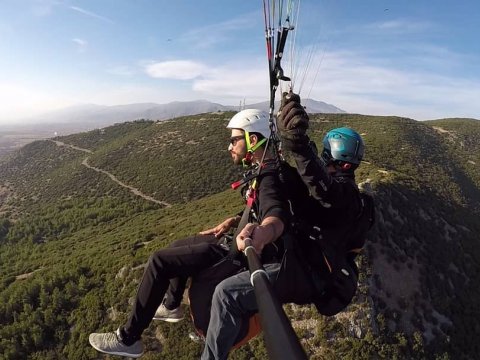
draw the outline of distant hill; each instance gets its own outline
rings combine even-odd
[[[229,136],[224,127],[234,112],[216,112],[162,121],[133,121],[77,134],[32,142],[0,160],[0,359],[90,359],[103,357],[88,346],[88,334],[93,331],[113,330],[125,320],[149,254],[173,241],[214,225],[242,208],[240,194],[229,189],[229,183],[240,178],[239,170],[233,168],[226,149]],[[355,174],[361,187],[373,191],[376,203],[376,222],[360,258],[360,289],[352,305],[335,317],[321,317],[312,307],[287,305],[286,311],[310,359],[383,359],[477,359],[479,354],[480,252],[480,122],[472,119],[448,119],[420,122],[404,118],[338,114],[311,115],[310,135],[319,145],[325,132],[333,127],[349,126],[358,130],[366,141],[366,158]],[[191,321],[175,324],[152,322],[144,337],[148,359],[193,359],[199,357],[201,346],[190,341]],[[261,336],[231,354],[231,360],[265,359],[265,350]]]
[[[165,104],[144,103],[110,106],[87,104],[73,106],[43,114],[34,118],[26,119],[19,125],[5,124],[0,131],[0,157],[36,139],[43,139],[56,136],[82,132],[105,127],[111,125],[140,119],[163,120],[192,115],[228,111],[239,111],[239,106],[227,106],[203,100],[184,102],[177,101]],[[303,101],[309,113],[344,113],[344,111],[332,105],[319,101],[308,99]],[[245,107],[261,109],[266,111],[270,108],[268,101],[254,104],[247,104]],[[276,109],[279,109],[280,102],[276,101]]]
[[[145,103],[139,103],[124,105],[106,106],[91,104],[87,104],[69,107],[44,114],[25,121],[39,124],[48,124],[52,129],[56,127],[60,129],[59,133],[65,133],[66,128],[70,127],[72,130],[85,131],[100,128],[118,123],[140,119],[164,120],[182,116],[203,113],[228,110],[230,108],[221,105],[202,100],[198,101],[184,102],[172,102],[167,104]]]
[[[308,113],[312,114],[325,113],[330,114],[343,113],[347,112],[330,104],[321,101],[317,101],[312,99],[303,99],[302,104],[306,109]],[[270,105],[268,101],[247,105],[245,106],[249,108],[254,108],[263,110],[268,111]],[[275,101],[275,109],[278,110],[280,106],[280,101]]]
[[[147,103],[140,103],[124,105],[106,106],[87,104],[69,107],[44,114],[33,119],[29,119],[24,122],[40,124],[44,127],[48,126],[52,132],[56,132],[59,134],[67,134],[75,132],[86,131],[111,125],[118,123],[140,119],[162,120],[191,115],[221,111],[238,111],[240,106],[227,106],[203,100],[185,102],[177,101],[165,104]],[[319,101],[308,99],[303,102],[307,107],[308,113],[342,113],[344,111],[332,105]],[[254,104],[247,104],[246,107],[268,110],[269,106],[268,101]],[[279,104],[277,100],[276,107],[278,110]]]

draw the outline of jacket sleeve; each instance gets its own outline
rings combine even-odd
[[[257,200],[258,208],[258,218],[259,222],[266,218],[271,216],[279,218],[283,222],[285,227],[288,225],[290,218],[290,213],[287,198],[278,175],[278,171],[273,169],[266,169],[261,175],[259,179],[258,196]]]
[[[333,177],[329,174],[326,166],[324,162],[317,154],[315,144],[309,141],[307,136],[305,140],[290,149],[295,161],[298,173],[307,187],[311,196],[325,207],[330,207],[341,208],[349,205],[348,202],[352,200],[352,186],[345,183],[350,183],[354,184],[354,179],[346,177]]]
[[[326,199],[333,182],[333,178],[329,175],[325,165],[321,159],[319,158],[311,143],[307,141],[302,142],[301,146],[297,146],[291,151],[294,158],[298,172],[306,185],[311,195],[317,200],[321,201]]]

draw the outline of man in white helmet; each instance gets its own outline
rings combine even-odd
[[[144,351],[141,336],[152,320],[179,321],[183,316],[178,316],[178,309],[188,277],[197,275],[225,258],[228,253],[222,235],[240,223],[240,216],[236,215],[213,228],[202,232],[196,236],[178,241],[171,246],[160,250],[151,255],[139,286],[128,321],[114,332],[90,334],[89,342],[98,351],[109,354],[136,358],[141,356]],[[249,109],[240,112],[231,119],[227,127],[232,130],[228,148],[234,164],[247,166],[262,167],[260,174],[256,179],[256,195],[251,204],[252,208],[250,221],[237,237],[237,246],[241,252],[244,248],[244,239],[249,236],[260,250],[280,237],[289,218],[288,205],[280,190],[280,183],[271,153],[265,150],[265,145],[270,134],[267,112]],[[277,250],[274,245],[263,251],[263,260],[267,262],[275,258]]]
[[[283,146],[292,153],[297,169],[282,163],[282,191],[290,202],[293,215],[280,242],[284,248],[282,260],[277,263],[273,262],[264,266],[278,298],[282,303],[293,302],[299,304],[313,303],[321,314],[331,316],[344,309],[350,302],[356,292],[358,271],[353,259],[365,242],[365,236],[373,222],[373,204],[368,209],[361,204],[367,198],[362,198],[355,183],[354,171],[359,165],[364,153],[364,145],[361,136],[352,129],[342,128],[332,130],[324,137],[322,154],[319,158],[306,133],[309,120],[297,94],[284,94],[278,124]],[[259,311],[249,273],[245,271],[225,279],[217,285],[212,299],[211,314],[202,360],[212,359],[219,360],[227,359],[230,349],[242,328],[252,314]],[[256,224],[248,224],[236,239],[239,250],[245,249],[245,239],[260,230]],[[258,254],[262,253],[266,243],[252,236],[252,243]]]

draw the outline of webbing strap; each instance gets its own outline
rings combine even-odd
[[[246,206],[242,214],[242,216],[238,226],[234,234],[232,244],[230,248],[230,252],[229,255],[233,258],[237,257],[240,253],[237,246],[236,239],[239,234],[247,224],[249,220],[251,210],[255,200],[256,195],[257,179],[255,179],[249,189],[250,193],[249,193],[247,201]],[[259,170],[260,172],[261,167],[260,165]]]

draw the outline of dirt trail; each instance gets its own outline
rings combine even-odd
[[[162,205],[166,207],[170,207],[172,205],[167,202],[158,200],[150,196],[143,193],[136,188],[122,182],[112,174],[105,170],[92,166],[88,163],[89,155],[82,161],[82,165],[94,171],[102,173],[106,175],[113,181],[119,185],[130,190],[134,195],[139,196],[148,201],[156,203]],[[53,140],[49,140],[53,142],[58,146],[65,146],[71,148],[75,150],[84,152],[89,154],[93,154],[93,151],[68,144],[59,141]]]
[[[19,275],[16,276],[16,280],[24,280],[30,277],[35,273],[44,269],[45,269],[45,267],[41,267],[41,268],[35,270],[29,273],[26,273]]]
[[[60,141],[53,140],[49,140],[53,142],[58,146],[61,147],[63,146],[71,148],[75,150],[84,152],[92,154],[93,153],[91,150],[82,148],[72,145],[64,143]]]

